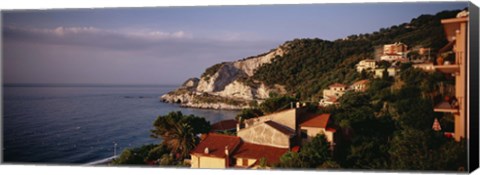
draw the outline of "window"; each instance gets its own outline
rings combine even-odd
[[[248,159],[244,159],[246,158],[242,159],[242,165],[244,166],[248,166]]]
[[[307,132],[308,134],[307,130],[303,129],[301,131],[301,137],[304,139],[306,139],[308,136]]]

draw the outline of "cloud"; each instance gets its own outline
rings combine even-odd
[[[211,55],[211,57],[223,57],[223,59],[238,59],[252,55],[246,55],[245,49],[252,54],[260,54],[251,52],[264,52],[277,46],[280,42],[262,40],[257,37],[247,37],[253,35],[232,32],[220,33],[210,36],[204,36],[194,37],[192,33],[187,32],[180,30],[171,32],[142,28],[144,29],[119,29],[115,30],[92,27],[59,27],[46,29],[44,28],[24,28],[5,26],[3,31],[5,43],[16,42],[21,42],[30,44],[53,45],[80,47],[106,51],[135,52],[146,52],[163,57],[180,58],[183,56],[190,59],[201,58],[208,58],[202,55]],[[225,58],[229,56],[233,57]]]
[[[48,29],[44,28],[23,28],[8,26],[3,28],[4,38],[9,41],[16,41],[36,43],[46,44],[67,45],[72,45],[88,47],[95,47],[124,50],[125,49],[134,49],[147,48],[158,43],[176,41],[174,40],[192,39],[192,34],[183,31],[167,32],[162,31],[145,29],[131,30],[117,30],[101,29],[93,27],[64,27],[62,26]]]
[[[247,37],[243,34],[227,33],[216,33],[211,36],[194,37],[191,33],[183,31],[168,32],[149,29],[122,29],[110,30],[91,27],[59,27],[47,29],[31,28],[4,27],[3,36],[5,75],[6,82],[75,83],[110,82],[125,83],[181,83],[187,78],[200,75],[206,68],[214,64],[225,61],[232,61],[263,53],[281,44],[281,42],[264,40],[254,37]]]

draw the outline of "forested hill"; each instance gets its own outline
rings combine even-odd
[[[268,85],[279,84],[285,86],[288,94],[306,100],[319,97],[322,89],[326,88],[330,84],[335,82],[346,83],[348,84],[362,77],[355,71],[354,67],[360,60],[374,57],[375,49],[383,45],[398,42],[405,43],[410,49],[414,49],[422,47],[431,48],[433,57],[438,50],[447,43],[441,22],[440,24],[441,19],[454,17],[460,10],[454,11],[443,11],[433,15],[423,15],[411,20],[411,22],[380,29],[381,30],[372,33],[356,35],[352,35],[345,38],[333,41],[329,41],[318,39],[297,39],[289,41],[284,44],[289,46],[288,51],[285,55],[276,57],[271,64],[266,64],[257,69],[254,75],[250,79],[263,82]]]
[[[383,45],[401,42],[407,45],[412,52],[419,48],[431,48],[431,59],[435,58],[436,52],[447,43],[444,34],[443,27],[440,20],[455,17],[460,10],[456,11],[445,11],[432,15],[422,15],[406,23],[381,29],[373,33],[354,35],[333,41],[328,41],[320,39],[296,39],[289,41],[270,51],[259,55],[245,58],[237,61],[220,63],[212,66],[203,73],[200,78],[190,78],[179,88],[162,96],[162,101],[175,103],[179,103],[186,107],[225,109],[239,109],[248,108],[270,97],[270,94],[281,94],[297,98],[302,101],[320,101],[322,90],[332,83],[342,83],[349,84],[354,81],[369,77],[363,73],[356,72],[355,64],[364,59],[372,59],[380,53]]]

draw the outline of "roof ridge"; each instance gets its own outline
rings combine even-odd
[[[237,138],[241,138],[237,136],[228,135],[226,134],[222,134],[211,132],[207,133],[207,134],[206,138],[210,136],[211,135],[219,136],[226,137]]]

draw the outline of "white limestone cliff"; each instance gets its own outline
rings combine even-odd
[[[222,63],[216,71],[211,75],[203,75],[200,79],[194,78],[189,79],[180,87],[174,91],[167,93],[160,97],[163,102],[178,103],[185,107],[187,107],[221,109],[238,109],[247,108],[252,101],[261,102],[268,97],[271,92],[284,93],[285,91],[282,86],[276,85],[272,85],[268,86],[261,82],[258,82],[254,85],[248,85],[240,80],[253,76],[256,70],[263,65],[272,62],[274,58],[283,56],[286,52],[282,47],[280,47],[264,54],[258,56],[252,57],[237,61]]]

